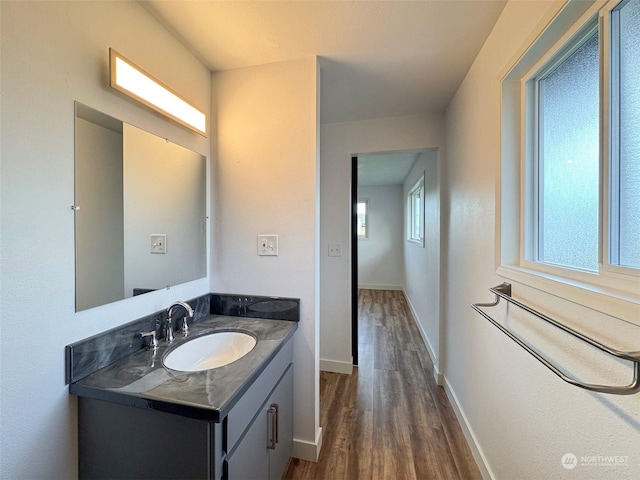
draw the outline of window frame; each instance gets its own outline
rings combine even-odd
[[[356,202],[356,221],[359,214],[357,208],[359,204],[364,203],[365,205],[365,224],[364,222],[365,235],[361,235],[357,231],[357,240],[369,240],[369,229],[370,231],[369,222],[369,217],[370,219],[369,210],[369,198],[358,198]],[[359,225],[357,222],[357,226]]]
[[[612,25],[619,22],[619,11],[629,0],[616,1],[612,0],[606,4],[605,14],[610,20],[600,19],[600,28],[607,37],[608,44],[604,55],[601,54],[602,69],[611,73],[601,79],[604,91],[603,98],[602,119],[607,122],[608,128],[603,129],[602,136],[603,162],[604,166],[603,179],[604,185],[609,187],[602,195],[603,208],[602,217],[606,231],[602,240],[603,252],[603,260],[601,268],[605,271],[614,274],[627,275],[636,277],[640,276],[640,268],[629,267],[612,263],[612,238],[618,239],[619,233],[613,234],[613,226],[619,224],[619,206],[611,199],[619,194],[620,129],[619,104],[619,65],[615,54],[619,48],[619,36],[612,35]],[[618,102],[611,99],[618,98]]]
[[[406,240],[410,243],[418,244],[424,247],[425,243],[425,173],[423,172],[407,193],[407,231]],[[420,220],[419,233],[418,237],[414,237],[415,227],[414,221],[416,217],[414,208],[415,204],[414,199],[416,192],[421,192],[419,204],[420,208],[419,216]]]
[[[609,126],[612,112],[609,100],[612,86],[609,77],[611,57],[611,31],[609,20],[611,13],[621,2],[617,0],[598,0],[590,5],[573,0],[549,13],[543,31],[521,47],[501,74],[501,158],[499,186],[496,190],[496,239],[496,273],[503,277],[605,313],[619,317],[640,325],[640,269],[610,265],[609,245],[610,193],[608,188],[611,172],[611,138]],[[535,86],[531,79],[548,67],[553,58],[558,63],[583,43],[579,40],[595,28],[599,28],[600,90],[600,149],[599,234],[598,271],[594,272],[533,261],[538,243],[532,244],[532,235],[537,235],[536,222],[537,198],[531,200],[537,189],[529,181],[537,175],[535,162],[531,158],[537,158],[536,145],[531,135],[532,127],[538,122],[535,105]]]

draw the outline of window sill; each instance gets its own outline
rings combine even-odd
[[[640,326],[640,293],[636,295],[613,289],[586,283],[531,269],[510,265],[502,265],[496,270],[496,274],[507,279],[523,284],[557,297],[562,298],[574,303],[626,321]]]

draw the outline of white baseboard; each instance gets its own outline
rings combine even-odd
[[[434,365],[434,377],[437,384],[437,385],[442,386],[444,386],[445,382],[445,378],[444,374],[440,373],[436,367]]]
[[[320,359],[320,370],[330,372],[345,374],[352,374],[353,370],[353,362],[346,362],[340,361],[326,360]]]
[[[314,443],[296,439],[293,440],[293,448],[292,457],[317,463],[322,445],[322,428],[318,427],[316,431],[316,438]]]
[[[456,395],[451,385],[445,377],[444,380],[444,386],[446,394],[448,398],[460,425],[468,445],[477,464],[483,479],[488,480],[493,480],[496,478],[490,468],[486,458],[480,446],[474,433],[469,424],[465,414],[461,407]]]
[[[426,346],[434,368],[434,378],[437,384],[441,386],[444,385],[444,375],[439,372],[438,364],[434,349],[430,341],[418,319],[418,315],[412,304],[408,295],[403,287],[402,290],[416,325]]]
[[[393,285],[388,285],[368,284],[359,284],[358,287],[360,289],[381,290],[390,290],[399,291],[403,290],[403,286]]]

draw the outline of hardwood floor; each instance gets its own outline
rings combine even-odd
[[[352,375],[320,372],[320,422],[323,429],[323,444],[318,463],[293,459],[284,479],[329,479],[333,480],[404,479],[450,479],[473,480],[482,478],[444,391],[434,380],[432,363],[401,291],[359,290],[359,366]]]

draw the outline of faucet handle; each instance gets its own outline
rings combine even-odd
[[[165,340],[170,343],[174,342],[173,324],[171,314],[169,313],[167,317],[165,328]]]
[[[156,337],[156,333],[154,329],[153,331],[143,332],[140,333],[141,338],[150,337],[151,337],[150,344],[149,342],[148,348],[149,350],[153,350],[155,351],[158,347],[158,343]]]
[[[185,315],[182,319],[183,323],[182,324],[182,332],[183,336],[185,336],[187,335],[189,330],[188,321],[188,316]]]

